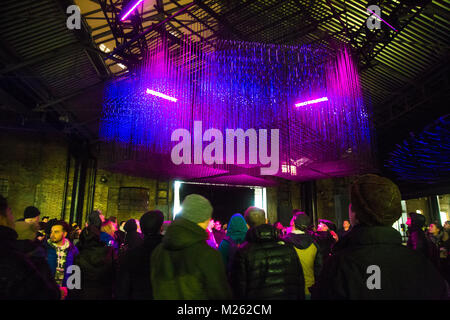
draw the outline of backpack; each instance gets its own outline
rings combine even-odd
[[[233,265],[234,257],[237,251],[238,251],[242,244],[234,242],[231,237],[227,236],[226,235],[223,239],[223,241],[227,241],[229,243],[228,256],[228,262],[226,268],[228,274],[231,273],[232,265]]]

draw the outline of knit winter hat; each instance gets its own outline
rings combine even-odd
[[[351,199],[352,211],[355,212],[356,217],[361,224],[372,226],[377,225],[390,226],[399,219],[402,213],[401,200],[401,195],[398,186],[396,185],[389,179],[372,174],[366,174],[355,180],[351,187]]]
[[[213,208],[210,203],[209,200],[200,195],[196,194],[187,195],[182,204],[182,211],[180,216],[192,222],[197,223],[204,222],[212,217]]]
[[[294,222],[295,228],[303,231],[307,229],[311,224],[311,219],[309,216],[304,213],[300,213],[296,215]]]
[[[29,206],[25,209],[24,214],[24,219],[33,218],[40,216],[40,211],[35,207],[33,206]]]

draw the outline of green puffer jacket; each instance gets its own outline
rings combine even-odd
[[[206,241],[208,237],[206,231],[196,224],[183,218],[179,217],[169,226],[161,244],[154,251],[151,258],[151,277],[154,299],[159,300],[222,300],[231,298],[231,290],[227,282],[224,264],[220,253],[207,245]]]

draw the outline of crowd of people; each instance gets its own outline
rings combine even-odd
[[[350,195],[349,220],[344,221],[340,230],[329,220],[319,220],[317,227],[307,213],[294,209],[289,226],[268,223],[264,210],[251,206],[242,214],[236,212],[226,224],[212,219],[213,207],[207,199],[197,194],[187,195],[182,204],[182,210],[173,222],[165,221],[163,213],[157,210],[147,212],[138,219],[118,222],[116,217],[105,218],[101,211],[91,212],[83,229],[75,223],[70,226],[65,222],[42,216],[36,207],[26,207],[23,218],[15,221],[6,199],[0,195],[0,299],[69,299],[78,300],[143,299],[194,300],[251,299],[286,300],[333,299],[449,299],[449,241],[450,225],[448,220],[442,229],[438,223],[432,223],[425,232],[425,217],[415,213],[408,214],[408,242],[404,246],[400,233],[391,226],[402,214],[400,191],[389,179],[370,174],[359,177],[351,186]],[[80,274],[79,285],[71,278],[77,270]]]

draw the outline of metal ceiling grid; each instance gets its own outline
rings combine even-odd
[[[98,54],[91,54],[96,49],[90,46],[87,30],[83,29],[86,33],[81,35],[80,31],[69,31],[66,24],[67,17],[65,3],[54,0],[47,0],[33,1],[29,0],[19,1],[10,0],[2,3],[1,23],[2,31],[0,38],[2,45],[1,51],[3,58],[1,64],[2,83],[6,85],[6,80],[8,89],[5,94],[19,98],[25,95],[28,99],[19,99],[30,115],[38,116],[48,112],[59,114],[71,122],[75,121],[71,126],[80,130],[81,134],[92,138],[92,134],[76,125],[77,116],[65,107],[64,102],[69,97],[103,81],[109,73]],[[32,96],[27,92],[33,92]]]
[[[446,0],[434,0],[424,8],[414,7],[398,18],[403,27],[397,33],[389,30],[382,35],[365,30],[365,23],[368,16],[365,1],[307,0],[258,0],[236,1],[214,0],[196,0],[195,5],[167,23],[161,28],[148,33],[145,37],[150,49],[163,31],[171,34],[174,50],[178,48],[177,41],[182,34],[194,34],[209,39],[223,38],[291,45],[317,43],[327,44],[331,40],[346,42],[353,48],[361,67],[360,78],[366,99],[372,102],[376,116],[383,118],[385,105],[398,95],[403,93],[406,85],[415,86],[418,78],[433,66],[442,62],[443,58],[448,57],[450,22],[450,2]],[[27,1],[7,1],[2,11],[9,12],[2,21],[2,40],[12,48],[20,61],[32,70],[38,79],[45,83],[54,97],[60,97],[72,91],[78,91],[95,84],[101,73],[91,61],[91,57],[77,38],[60,22],[64,15],[56,0]],[[92,37],[98,51],[102,44],[112,52],[117,45],[98,1],[76,0],[76,4],[81,6],[83,15],[90,27]],[[164,0],[158,2],[160,7],[154,7],[155,1],[144,1],[142,17],[144,29],[162,21],[193,1]],[[388,21],[401,9],[401,1],[394,0],[382,2],[383,17]],[[114,75],[125,75],[127,70],[118,65],[118,60],[107,59],[106,63]],[[11,63],[6,65],[3,71],[18,67]]]

